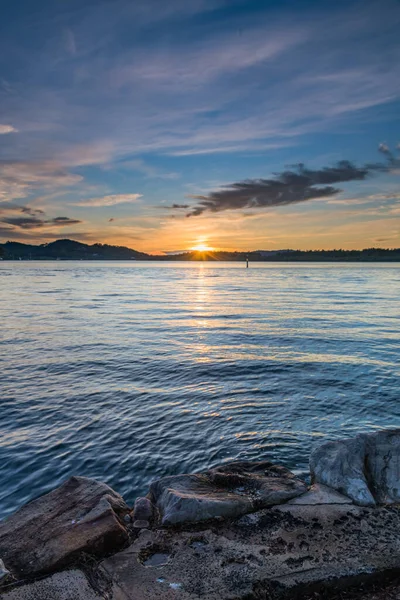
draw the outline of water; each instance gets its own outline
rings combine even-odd
[[[301,473],[306,470],[310,449],[322,441],[382,427],[399,426],[400,265],[284,264],[257,264],[246,270],[243,264],[221,263],[171,263],[0,262],[0,518],[76,473],[106,481],[132,504],[136,496],[146,492],[150,480],[168,474],[191,472],[231,459],[272,459]]]

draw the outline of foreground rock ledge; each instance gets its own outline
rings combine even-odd
[[[277,598],[292,594],[300,588],[304,594],[313,585],[370,574],[398,568],[400,564],[400,512],[396,509],[366,509],[350,504],[320,505],[286,505],[246,515],[232,522],[206,528],[179,532],[167,530],[150,531],[145,529],[133,545],[101,563],[100,570],[111,581],[112,598],[120,600],[166,600],[177,598],[184,600],[252,600]]]
[[[164,478],[152,484],[148,497],[137,499],[133,513],[120,496],[104,484],[85,478],[72,478],[56,490],[28,504],[0,525],[0,559],[4,559],[1,600],[173,600],[257,600],[291,598],[311,599],[316,586],[350,584],[362,577],[381,576],[388,572],[400,572],[400,431],[396,430],[327,443],[313,452],[311,459],[312,484],[310,488],[285,469],[266,462],[228,463],[200,474]],[[66,566],[73,568],[35,581],[40,574],[58,571]],[[381,595],[363,596],[363,600],[387,600],[383,590]],[[393,585],[390,598],[400,598],[400,589]],[[83,552],[98,559],[82,560]]]
[[[71,563],[83,552],[103,556],[107,553],[120,549],[128,541],[128,534],[122,523],[123,516],[129,509],[121,497],[105,484],[83,477],[72,477],[60,487],[24,506],[0,525],[0,556],[6,566],[16,578],[32,577],[53,571]]]

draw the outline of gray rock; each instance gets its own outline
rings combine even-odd
[[[366,477],[375,500],[379,504],[390,504],[400,502],[400,429],[379,432],[366,436]]]
[[[10,571],[6,568],[4,563],[3,560],[0,559],[0,583],[2,583],[11,575]]]
[[[140,497],[136,499],[134,506],[133,517],[133,521],[145,521],[150,522],[153,518],[153,506],[149,498],[145,497]]]
[[[126,530],[122,523],[123,517],[129,510],[122,498],[107,485],[85,477],[72,477],[60,487],[24,506],[0,524],[0,554],[9,568],[20,578],[50,572],[72,562],[82,552],[100,556],[122,547],[128,539]]]
[[[166,477],[152,483],[150,489],[150,494],[161,516],[161,525],[174,525],[180,523],[192,523],[217,518],[235,518],[258,509],[282,503],[307,491],[306,484],[295,477],[291,472],[284,468],[266,461],[262,462],[231,462],[200,474],[183,475]]]
[[[84,574],[78,570],[72,570],[55,574],[50,577],[25,585],[16,588],[6,593],[0,595],[1,600],[100,600],[101,596],[97,595],[90,586]]]
[[[325,443],[320,446],[313,451],[310,458],[310,468],[313,481],[324,484],[351,498],[357,504],[363,506],[373,506],[377,504],[388,504],[400,502],[400,430],[384,430],[371,434],[360,434],[354,438]]]

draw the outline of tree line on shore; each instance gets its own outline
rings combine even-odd
[[[116,246],[98,243],[90,245],[68,239],[64,239],[46,244],[33,245],[16,242],[7,242],[0,245],[0,258],[4,260],[135,260],[158,261],[239,261],[262,262],[371,262],[400,262],[400,248],[385,249],[381,248],[370,248],[359,250],[346,250],[342,249],[326,250],[306,250],[236,251],[232,252],[224,251],[210,251],[204,252],[194,251],[165,255],[151,255],[122,246]]]

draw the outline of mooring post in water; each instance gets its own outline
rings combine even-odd
[[[246,268],[249,268],[249,259],[247,255],[246,260]]]

